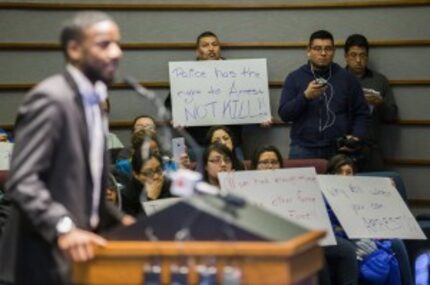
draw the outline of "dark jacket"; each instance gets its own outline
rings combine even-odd
[[[288,75],[285,81],[282,92],[278,113],[282,120],[292,122],[291,134],[291,143],[306,147],[325,147],[335,144],[336,139],[345,135],[351,134],[362,139],[366,137],[366,125],[369,118],[369,112],[360,83],[354,76],[333,62],[325,74],[318,75],[328,80],[328,84],[325,94],[315,99],[305,99],[304,92],[308,85],[315,77],[310,68],[310,64],[306,64]]]
[[[78,228],[91,231],[89,220],[91,210],[93,185],[89,167],[89,141],[82,101],[76,84],[68,73],[48,78],[29,92],[19,109],[15,129],[16,140],[13,151],[9,176],[6,188],[7,196],[11,202],[10,213],[6,223],[0,244],[0,280],[13,281],[15,275],[17,284],[68,284],[71,280],[71,264],[57,246],[57,238],[56,225],[63,216],[70,216]],[[108,205],[105,198],[105,191],[101,191],[99,214],[101,227],[119,222],[121,215],[112,205]],[[102,177],[101,189],[106,189],[108,158],[106,152]]]

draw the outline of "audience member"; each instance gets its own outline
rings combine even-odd
[[[207,60],[225,60],[221,55],[221,44],[217,35],[210,31],[205,31],[198,36],[196,42],[196,60],[200,61]],[[186,127],[186,129],[189,133],[200,146],[203,147],[206,145],[205,138],[210,126],[194,126],[192,127]],[[233,135],[238,147],[240,147],[242,143],[242,125],[230,125]],[[170,93],[165,102],[165,106],[170,110],[172,109]]]
[[[379,73],[368,68],[369,45],[367,39],[363,35],[357,34],[353,34],[348,37],[344,46],[346,65],[346,69],[359,79],[363,88],[364,94],[370,109],[371,117],[368,127],[368,137],[366,143],[365,155],[363,164],[360,170],[367,171],[376,171],[384,169],[383,153],[379,143],[381,132],[381,122],[392,122],[397,120],[398,116],[398,108],[395,102],[392,90],[386,77]]]
[[[141,130],[146,130],[147,134],[152,136],[157,134],[155,121],[154,120],[151,116],[145,115],[141,115],[136,117],[135,117],[132,124],[131,135],[130,140],[133,141],[133,137],[135,133]],[[117,160],[125,160],[130,159],[133,154],[133,147],[131,146],[127,146],[129,147],[124,147],[119,153],[117,156]],[[140,142],[136,145],[140,146]]]
[[[358,268],[356,259],[355,250],[352,243],[341,238],[336,238],[337,246],[328,246],[324,247],[324,251],[326,260],[326,264],[319,274],[319,284],[325,285],[338,284],[350,285],[358,283]],[[264,146],[257,149],[254,153],[252,161],[253,169],[260,170],[273,170],[282,168],[283,164],[283,159],[281,154],[277,148],[273,146]]]
[[[283,167],[283,160],[282,156],[280,152],[275,146],[270,145],[268,146],[264,146],[257,149],[254,153],[252,160],[252,164],[251,168],[256,170],[279,169]]]
[[[144,211],[142,204],[146,201],[154,200],[172,197],[170,190],[170,180],[167,179],[163,173],[163,169],[162,160],[160,156],[149,151],[142,145],[133,154],[131,163],[132,165],[132,175],[125,188],[122,192],[122,208],[125,213],[136,216]]]
[[[313,33],[310,37],[307,52],[309,62],[288,75],[284,83],[278,111],[279,116],[285,121],[291,121],[292,125],[290,134],[291,140],[289,158],[293,159],[306,158],[321,158],[328,159],[337,152],[337,140],[343,137],[347,138],[348,146],[362,141],[366,135],[366,125],[369,113],[360,83],[356,78],[333,61],[335,51],[334,40],[332,34],[322,29]]]
[[[356,258],[359,260],[360,276],[360,284],[375,284],[388,285],[413,284],[413,280],[409,260],[404,243],[398,239],[386,240],[361,239],[352,241],[354,244]],[[346,155],[339,154],[332,157],[328,162],[327,171],[328,174],[343,175],[349,176],[354,175],[356,167],[354,161]],[[328,206],[329,215],[336,235],[340,236],[344,239],[348,239],[343,229],[330,207]],[[396,258],[387,260],[385,264],[380,264],[382,259],[378,260],[385,252],[389,252]],[[367,270],[367,275],[363,269],[365,263],[367,268],[372,270],[371,275]]]
[[[133,132],[131,140],[131,146],[128,152],[130,157],[123,159],[118,158],[115,164],[115,175],[121,183],[125,180],[123,176],[124,174],[127,181],[131,177],[132,173],[131,161],[132,157],[137,150],[142,146],[144,149],[152,154],[160,156],[161,155],[160,150],[160,145],[155,134],[156,133],[151,132],[146,129],[140,129],[135,132]]]
[[[10,139],[8,133],[2,128],[0,128],[0,142],[10,142]]]
[[[233,153],[234,159],[233,163],[236,170],[244,170],[243,159],[243,154],[240,149],[236,146],[236,142],[232,132],[229,127],[223,126],[212,126],[208,131],[206,135],[206,146],[215,143],[219,143],[224,145]]]
[[[203,176],[204,181],[214,186],[219,187],[220,185],[218,177],[218,173],[223,172],[229,172],[235,170],[233,162],[235,158],[232,152],[223,144],[216,143],[208,146],[205,150],[203,154],[203,161],[204,165]]]
[[[144,129],[148,131],[156,134],[157,132],[155,120],[150,116],[146,115],[141,115],[137,117],[136,117],[133,122],[133,127],[132,132],[136,132],[142,129]]]

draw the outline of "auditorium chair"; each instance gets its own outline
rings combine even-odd
[[[327,165],[328,161],[324,159],[284,159],[283,163],[283,167],[286,168],[293,168],[310,167],[314,167],[316,171],[317,174],[325,174],[327,169]]]

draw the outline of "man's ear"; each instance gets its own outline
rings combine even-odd
[[[66,49],[67,54],[69,59],[73,62],[78,62],[81,60],[82,54],[82,48],[80,44],[75,40],[72,40],[68,42]]]
[[[310,57],[310,53],[311,51],[310,46],[307,46],[306,50],[306,54],[308,58]]]

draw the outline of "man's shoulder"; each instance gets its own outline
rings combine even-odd
[[[366,75],[365,78],[367,77],[370,78],[377,80],[384,81],[388,81],[387,77],[383,74],[378,71],[376,71],[372,69],[367,69]]]
[[[350,72],[346,69],[342,67],[336,63],[332,63],[333,76],[339,80],[347,82],[347,84],[360,85],[360,80]]]
[[[56,93],[60,93],[62,92],[58,92],[60,87],[61,89],[67,86],[66,80],[63,74],[55,74],[45,79],[36,85],[30,92],[31,93],[41,93],[39,92],[46,93],[51,94],[51,93],[55,94]]]
[[[303,75],[308,72],[311,73],[310,69],[308,64],[304,64],[299,67],[288,73],[287,78],[303,78]]]
[[[64,74],[56,74],[45,79],[39,83],[28,92],[28,97],[37,96],[42,96],[50,98],[57,101],[61,101],[68,97],[68,95],[74,94],[70,85],[68,84]]]

